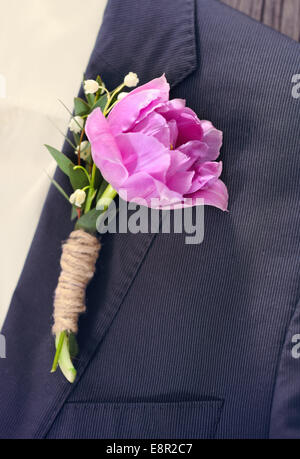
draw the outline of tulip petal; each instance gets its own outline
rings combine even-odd
[[[168,170],[167,178],[169,178],[175,174],[179,171],[187,171],[192,163],[190,158],[179,150],[171,150],[171,162],[170,166]]]
[[[189,141],[194,140],[203,140],[203,130],[201,124],[201,122],[194,111],[189,108],[184,106],[182,99],[175,99],[163,104],[164,105],[156,110],[165,117],[167,121],[175,120],[177,125],[178,131],[178,136],[176,145],[177,147]]]
[[[122,162],[122,158],[116,142],[109,128],[107,121],[99,108],[93,111],[88,117],[85,128],[87,136],[91,144],[92,157],[96,165],[100,170],[103,176],[113,187],[120,186],[128,176],[128,172]]]
[[[203,141],[193,140],[189,141],[184,144],[177,147],[178,150],[190,157],[190,164],[198,163],[198,164],[204,161],[213,161],[219,157],[220,151],[220,147],[215,136],[218,136],[214,133],[211,133],[211,136],[209,140],[212,143],[208,144]]]
[[[203,135],[203,141],[207,146],[208,147],[207,154],[210,160],[214,160],[218,158],[222,144],[223,139],[223,135],[222,131],[219,130],[214,127],[210,121],[203,120],[205,121],[201,121],[201,122],[203,129],[204,134]]]
[[[140,172],[128,178],[128,179],[118,191],[121,198],[130,202],[135,202],[139,204],[154,208],[163,208],[175,202],[180,202],[182,198],[180,194],[171,190],[162,182],[143,172]]]
[[[166,179],[166,174],[171,162],[170,151],[154,137],[150,137],[141,133],[128,133],[126,134],[122,134],[116,137],[116,142],[122,156],[124,166],[125,166],[129,174],[134,177],[134,175],[140,172],[144,172],[156,179],[164,182]]]
[[[146,90],[156,90],[160,91],[162,99],[165,101],[168,101],[169,97],[170,86],[166,78],[164,73],[162,76],[154,79],[143,85],[141,85],[136,88],[132,91],[131,91],[129,95],[133,95]]]
[[[152,136],[154,137],[167,148],[169,149],[171,144],[170,129],[169,125],[163,116],[155,112],[152,112],[145,118],[141,121],[133,128],[132,132],[139,132],[148,136]]]
[[[226,185],[219,179],[213,183],[209,186],[203,188],[192,194],[185,196],[188,198],[192,198],[194,202],[198,198],[204,199],[204,204],[214,206],[225,212],[228,208],[228,191]]]
[[[193,181],[192,185],[188,193],[193,193],[200,189],[217,180],[220,176],[222,172],[222,162],[204,162],[195,168],[195,177]]]
[[[151,198],[159,197],[158,196],[154,180],[154,178],[143,172],[141,172],[129,177],[125,183],[117,190],[121,198],[130,202],[143,203],[140,201],[144,200],[148,203]]]
[[[193,176],[194,178],[195,172],[196,171],[180,171],[175,174],[168,180],[167,181],[167,185],[170,189],[175,191],[180,194],[183,195],[189,192],[192,186]]]
[[[124,98],[117,103],[108,116],[109,124],[113,135],[117,135],[123,132],[130,130],[135,124],[143,119],[156,108],[156,107],[169,100],[169,85],[164,76],[161,77],[153,80],[146,84],[139,87],[132,91]]]

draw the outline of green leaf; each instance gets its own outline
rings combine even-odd
[[[105,179],[103,179],[97,194],[96,200],[96,204],[98,202],[106,188],[107,188],[108,184]]]
[[[71,333],[70,332],[69,338],[69,342],[68,342],[71,359],[74,359],[78,354],[79,350],[78,345],[75,334]]]
[[[104,84],[102,80],[100,75],[98,75],[96,79],[96,80],[100,86],[103,86]]]
[[[75,166],[73,162],[65,155],[61,152],[54,148],[48,145],[45,145],[49,152],[55,160],[56,161],[59,168],[68,176],[69,176],[70,167],[74,167]]]
[[[85,209],[85,213],[88,213],[90,211],[92,204],[93,201],[96,195],[97,192],[98,191],[90,187],[87,198],[86,199]]]
[[[96,223],[98,218],[102,212],[101,210],[98,210],[94,208],[79,218],[75,226],[75,229],[82,229],[88,232],[92,233],[96,233],[97,229],[96,227]]]
[[[69,200],[69,196],[67,195],[63,189],[54,179],[49,176],[49,178],[54,186],[55,186],[60,193],[65,197],[68,202],[70,202]]]
[[[69,342],[69,337],[65,336],[60,353],[59,359],[58,361],[60,368],[62,372],[66,378],[70,383],[73,383],[76,377],[77,372],[73,365],[70,354],[68,340]]]
[[[73,132],[73,137],[76,144],[76,146],[78,146],[80,142],[80,137],[77,133]]]
[[[76,146],[74,144],[62,130],[56,125],[50,117],[47,117],[48,119],[51,123],[60,133],[65,139],[74,150],[76,149]]]
[[[71,184],[74,190],[84,188],[84,187],[89,185],[89,183],[88,179],[86,175],[82,169],[78,169],[74,170],[74,164],[71,164],[69,168],[69,176]]]
[[[91,108],[94,104],[95,98],[95,95],[93,94],[86,94],[86,98],[89,105]]]
[[[74,206],[72,206],[71,217],[70,216],[71,221],[75,220],[75,217],[76,219],[78,215],[77,212],[76,207]]]
[[[59,101],[67,111],[70,115],[72,117],[73,117],[73,113],[69,109],[64,103],[62,100],[58,99]]]
[[[97,190],[100,186],[102,182],[103,178],[101,173],[99,169],[97,167],[95,174],[94,184],[94,188]]]
[[[57,369],[58,363],[60,356],[63,344],[64,341],[66,336],[66,332],[61,332],[60,334],[56,336],[56,351],[52,367],[51,372],[52,373],[54,373]]]
[[[93,111],[96,108],[100,108],[103,113],[104,108],[105,108],[107,101],[107,94],[103,94],[93,106],[92,109]]]
[[[90,106],[82,99],[78,97],[77,97],[75,98],[74,99],[74,105],[75,115],[77,116],[81,116],[86,115],[90,113]]]

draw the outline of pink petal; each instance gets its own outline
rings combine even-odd
[[[170,189],[175,191],[180,194],[183,195],[189,192],[191,188],[193,179],[195,172],[193,171],[180,171],[176,173],[171,177],[171,178],[167,180],[167,185]]]
[[[184,106],[182,99],[175,99],[166,103],[162,107],[158,107],[157,111],[162,114],[168,121],[175,120],[177,125],[178,131],[177,146],[181,145],[189,141],[194,140],[202,140],[203,136],[203,131],[202,127],[201,122],[194,111],[189,108]]]
[[[131,95],[147,90],[159,90],[161,94],[162,99],[166,101],[170,98],[169,97],[170,86],[166,78],[164,73],[162,76],[154,79],[143,85],[139,86],[133,90],[131,91],[129,95]]]
[[[155,112],[152,112],[145,118],[140,122],[133,128],[132,132],[140,132],[148,136],[152,136],[154,137],[167,148],[169,149],[171,144],[170,129],[169,125],[163,116]]]
[[[177,142],[178,134],[178,129],[177,124],[175,120],[172,120],[168,121],[168,124],[170,136],[170,144],[172,149],[174,149]]]
[[[115,140],[109,128],[107,121],[98,107],[88,117],[85,128],[87,136],[91,144],[92,156],[95,163],[100,170],[104,178],[114,187],[119,186],[128,177],[128,173],[122,162],[122,157]]]
[[[185,99],[176,98],[171,100],[170,100],[159,109],[159,112],[163,114],[170,112],[182,110],[186,105],[186,103]]]
[[[140,172],[131,176],[127,180],[118,191],[122,199],[151,207],[156,208],[162,208],[175,201],[177,202],[181,200],[182,196],[166,187],[162,182],[155,179],[144,172]]]
[[[217,181],[212,183],[211,185],[199,190],[192,194],[185,196],[188,198],[192,198],[195,202],[196,198],[200,198],[204,199],[204,204],[214,206],[221,209],[221,210],[226,211],[228,207],[228,191],[226,186],[219,178]]]
[[[140,172],[129,177],[127,181],[119,188],[117,190],[121,198],[127,201],[139,203],[141,199],[148,201],[154,197],[158,197],[157,190],[155,184],[155,180],[150,176],[144,172]]]
[[[203,137],[203,141],[207,146],[208,147],[207,154],[210,160],[214,160],[218,158],[220,151],[222,145],[223,135],[222,131],[218,130],[214,127],[210,121],[209,121],[203,120],[205,121],[201,121],[203,129],[204,134]]]
[[[137,88],[129,93],[127,96],[117,103],[110,113],[108,117],[110,127],[113,134],[116,135],[127,131],[144,118],[158,106],[169,99],[169,85],[163,75],[162,77],[155,79],[144,85]]]
[[[216,159],[219,155],[219,150],[216,150],[210,147],[206,142],[202,141],[195,140],[192,140],[176,148],[179,150],[190,158],[190,165],[196,163],[198,164],[204,161],[212,161]]]
[[[169,178],[175,174],[179,171],[186,171],[190,168],[191,162],[190,157],[178,150],[172,150],[170,151],[171,159],[171,163],[168,172],[167,176]]]
[[[204,162],[195,168],[195,174],[194,178],[193,183],[188,193],[193,193],[207,185],[212,183],[212,181],[216,181],[220,176],[222,172],[222,162]]]
[[[158,180],[165,181],[167,172],[171,162],[170,151],[154,137],[150,137],[144,134],[134,132],[136,133],[130,133],[122,134],[116,137],[117,145],[122,155],[124,165],[128,171],[130,176],[139,172],[144,172],[149,175],[150,175]]]

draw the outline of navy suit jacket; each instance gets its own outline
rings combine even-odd
[[[230,198],[228,214],[211,207],[205,207],[205,234],[203,244],[186,246],[184,234],[105,234],[96,274],[87,291],[87,313],[80,318],[78,374],[75,384],[69,384],[59,372],[49,375],[55,346],[51,334],[53,295],[58,278],[61,243],[71,231],[68,204],[55,188],[50,189],[33,242],[3,329],[7,344],[7,359],[0,359],[0,438],[245,438],[300,437],[300,363],[294,348],[300,328],[299,275],[299,168],[300,100],[292,97],[292,75],[300,73],[299,44],[214,0],[113,0],[108,3],[103,22],[86,73],[88,79],[100,74],[112,89],[127,72],[135,71],[143,83],[165,72],[171,84],[171,97],[185,98],[189,106],[224,132],[224,144],[221,155],[224,165],[223,180],[228,186]],[[66,187],[66,180],[58,170],[55,178]],[[65,152],[72,154],[66,143]]]

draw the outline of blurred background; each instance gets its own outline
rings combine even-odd
[[[11,297],[24,263],[50,183],[46,173],[53,175],[55,163],[42,145],[46,143],[60,148],[64,139],[56,126],[65,133],[69,119],[68,114],[58,101],[60,98],[71,110],[73,98],[77,93],[101,23],[107,0],[24,0],[11,0],[2,3],[2,13],[0,17],[0,114],[2,201],[1,223],[0,310],[0,328],[4,319]],[[300,38],[300,0],[222,0],[227,4],[280,31],[298,42]]]

